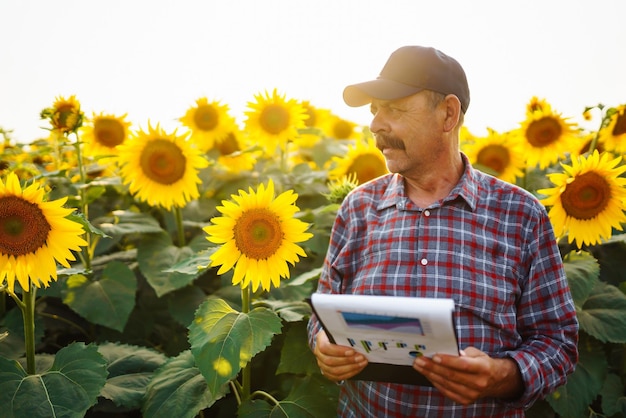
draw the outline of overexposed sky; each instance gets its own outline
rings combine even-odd
[[[55,97],[76,95],[85,112],[126,113],[135,127],[146,127],[148,120],[171,128],[199,96],[220,100],[230,106],[233,115],[242,123],[247,102],[255,100],[253,95],[276,88],[288,98],[303,100],[360,124],[370,123],[368,108],[348,108],[341,99],[344,86],[376,77],[393,49],[410,44],[433,46],[456,58],[466,70],[472,97],[465,124],[476,134],[484,134],[487,127],[508,131],[524,120],[525,104],[535,95],[546,99],[563,115],[581,123],[583,107],[600,103],[611,106],[626,103],[626,0],[426,0],[219,0],[0,0],[0,127],[12,131],[14,140],[24,143],[45,135],[38,112],[54,103]]]

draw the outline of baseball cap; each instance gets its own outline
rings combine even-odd
[[[346,104],[352,107],[357,107],[370,103],[372,99],[391,100],[402,98],[415,94],[423,90],[430,90],[444,94],[455,94],[460,101],[463,114],[467,111],[470,100],[470,95],[466,75],[462,67],[455,59],[432,47],[414,46],[403,46],[392,53],[377,79],[347,86],[344,90],[343,97]]]

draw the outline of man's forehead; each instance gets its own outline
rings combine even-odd
[[[394,104],[399,105],[409,103],[415,100],[423,91],[422,91],[415,94],[408,96],[396,99],[378,99],[372,98],[371,105],[378,106],[382,107],[387,106]]]

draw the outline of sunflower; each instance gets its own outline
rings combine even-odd
[[[304,129],[307,116],[305,110],[300,103],[293,99],[287,100],[284,95],[280,96],[275,88],[271,96],[266,90],[265,95],[260,94],[254,95],[256,102],[248,102],[248,110],[244,112],[247,117],[245,121],[245,127],[249,135],[258,143],[262,145],[268,155],[272,155],[278,146],[283,152],[286,148],[287,142],[298,137],[300,129]]]
[[[524,153],[527,157],[527,164],[530,168],[538,165],[541,170],[556,162],[572,148],[572,141],[576,141],[576,124],[568,122],[566,118],[562,118],[560,114],[555,112],[547,101],[533,97],[527,106],[526,119],[514,133],[524,147]]]
[[[290,278],[288,263],[295,265],[299,260],[299,256],[306,257],[304,250],[297,243],[304,242],[312,237],[311,233],[305,232],[309,225],[293,217],[300,209],[294,204],[298,196],[291,189],[274,198],[274,183],[270,180],[266,188],[262,183],[255,192],[251,187],[248,193],[240,190],[238,195],[231,195],[233,201],[224,200],[217,210],[225,216],[211,218],[212,224],[204,228],[208,241],[222,245],[211,257],[211,266],[221,266],[217,273],[222,274],[234,267],[232,283],[245,289],[249,284],[255,292],[260,285],[264,290],[269,291],[272,285],[279,288],[281,277]]]
[[[349,145],[346,155],[342,157],[334,156],[331,160],[331,164],[335,164],[335,167],[329,171],[329,180],[338,180],[345,176],[355,175],[359,185],[383,175],[389,173],[384,156],[376,146],[375,141],[371,136],[364,141],[362,140],[356,141],[355,145]]]
[[[186,135],[178,136],[175,129],[171,134],[166,133],[158,124],[154,129],[149,123],[147,132],[140,130],[119,148],[119,157],[120,171],[124,184],[128,184],[131,193],[152,206],[161,206],[169,210],[172,206],[184,207],[187,202],[199,196],[198,185],[201,181],[198,175],[198,170],[208,166],[208,162],[188,140]]]
[[[0,178],[0,284],[6,282],[9,291],[13,293],[16,278],[24,292],[29,292],[31,284],[37,287],[48,286],[51,280],[57,280],[57,262],[69,268],[69,261],[75,261],[72,251],[80,251],[80,247],[88,245],[81,237],[84,231],[81,225],[66,218],[74,210],[61,207],[68,197],[52,201],[44,201],[44,190],[37,181],[22,190],[17,174],[9,173],[4,183]]]
[[[80,102],[76,99],[75,94],[66,99],[62,96],[57,97],[52,107],[43,109],[40,114],[41,119],[48,119],[52,126],[52,130],[63,134],[75,132],[82,126],[84,115],[80,108]]]
[[[216,140],[209,152],[216,152],[218,156],[217,159],[218,164],[226,169],[226,171],[233,173],[238,173],[243,171],[252,169],[256,161],[256,153],[250,150],[245,150],[246,146],[242,131],[235,126],[233,130],[221,138]]]
[[[608,153],[601,154],[596,150],[588,157],[583,156],[573,159],[572,166],[561,164],[565,173],[555,173],[549,174],[549,178],[556,187],[537,191],[547,197],[541,200],[545,206],[551,206],[549,215],[554,227],[556,235],[560,237],[568,233],[568,243],[576,241],[576,245],[581,248],[583,244],[593,245],[611,237],[612,229],[622,230],[621,224],[626,222],[626,178],[620,177],[626,170],[626,165],[620,165],[621,156],[611,160]]]
[[[229,109],[227,105],[222,104],[218,101],[211,101],[210,103],[206,97],[202,97],[196,100],[195,106],[190,107],[186,112],[184,116],[179,119],[182,124],[190,129],[191,133],[191,139],[202,151],[206,151],[212,148],[215,142],[222,139],[236,128],[236,124],[235,120],[229,113]]]
[[[359,132],[356,131],[357,124],[353,122],[349,121],[331,113],[324,121],[323,128],[324,134],[330,137],[341,140],[344,139],[359,139]]]
[[[473,143],[465,143],[463,150],[467,155],[472,165],[495,176],[507,182],[514,183],[517,177],[522,177],[525,160],[519,144],[512,140],[509,133],[501,134],[492,129],[488,129],[488,135],[485,137],[474,137]]]
[[[614,153],[621,154],[626,153],[626,105],[622,105],[614,108],[614,112],[610,114],[608,122],[606,126],[600,129],[599,136],[599,142],[603,144],[606,150],[616,152]]]
[[[320,117],[324,111],[314,106],[308,101],[302,101],[301,105],[307,117],[304,122],[306,128],[316,128],[320,126]]]
[[[128,138],[131,124],[125,120],[127,113],[121,116],[117,116],[110,114],[105,114],[101,112],[99,115],[94,112],[91,119],[87,119],[85,124],[81,129],[82,139],[84,143],[84,151],[86,156],[100,156],[117,155],[118,151],[118,146],[122,145]]]

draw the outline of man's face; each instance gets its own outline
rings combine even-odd
[[[414,170],[427,168],[445,148],[444,141],[442,140],[443,120],[445,113],[441,105],[433,106],[427,92],[421,92],[414,95],[391,101],[373,99],[370,107],[373,117],[370,128],[376,139],[376,144],[385,157],[390,172],[399,173],[405,175],[415,174]]]

